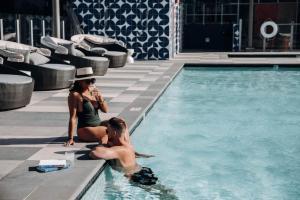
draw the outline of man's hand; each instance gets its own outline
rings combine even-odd
[[[136,158],[149,158],[154,157],[154,155],[144,154],[136,152],[135,153]]]

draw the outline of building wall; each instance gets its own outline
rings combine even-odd
[[[85,33],[103,35],[121,40],[127,44],[127,47],[135,50],[135,59],[168,59],[171,55],[170,35],[173,34],[170,30],[170,16],[171,0],[73,0],[72,4],[75,12],[76,13]]]

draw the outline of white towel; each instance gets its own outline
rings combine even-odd
[[[47,166],[48,167],[66,167],[67,165],[67,161],[65,160],[40,160],[39,165],[39,166],[43,167]]]

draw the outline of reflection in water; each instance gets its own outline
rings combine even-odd
[[[176,195],[174,190],[166,187],[166,186],[159,183],[156,184],[151,186],[147,186],[139,184],[133,183],[131,184],[134,185],[134,186],[142,188],[142,189],[150,194],[152,195],[150,196],[154,196],[160,199],[165,200],[175,200],[179,199]]]

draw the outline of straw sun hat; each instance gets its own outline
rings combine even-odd
[[[74,79],[72,79],[72,81],[83,80],[95,78],[98,76],[94,76],[92,67],[84,67],[82,68],[77,68],[76,70],[76,74]]]

